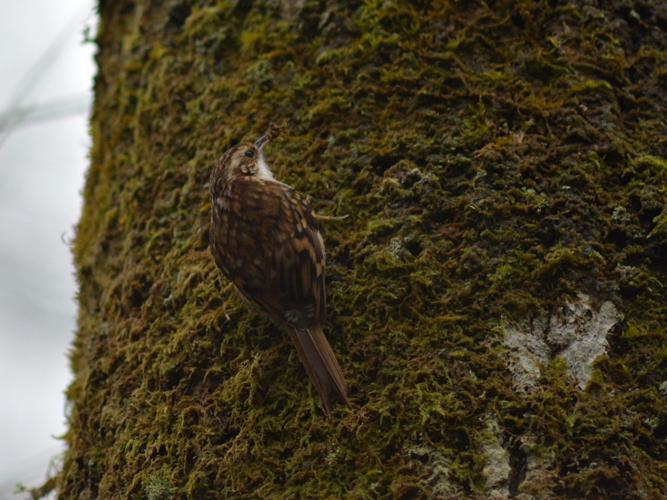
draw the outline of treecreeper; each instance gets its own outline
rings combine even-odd
[[[275,179],[265,160],[264,147],[277,133],[277,128],[273,126],[253,144],[247,143],[236,145],[225,152],[214,168],[210,178],[211,210],[210,245],[216,264],[246,300],[268,316],[271,321],[289,335],[308,376],[322,399],[325,413],[329,414],[335,402],[348,404],[347,385],[340,366],[323,331],[326,309],[325,286],[325,246],[317,225],[318,219],[329,219],[315,213],[307,198],[288,185]]]

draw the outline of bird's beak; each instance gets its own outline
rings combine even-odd
[[[259,138],[258,138],[254,145],[257,149],[261,151],[264,146],[269,140],[269,136],[268,134],[264,134]]]

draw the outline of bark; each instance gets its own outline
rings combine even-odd
[[[80,294],[79,326],[70,356],[75,378],[67,393],[70,405],[66,455],[56,486],[62,498],[385,497],[557,498],[574,497],[657,498],[667,496],[667,386],[665,306],[667,266],[666,9],[661,1],[346,1],[102,0],[90,167],[74,251]],[[276,177],[311,195],[319,212],[350,217],[321,223],[328,253],[328,319],[325,329],[349,382],[351,405],[326,417],[288,339],[246,306],[216,269],[208,249],[208,177],[215,160],[236,141],[255,139],[271,122],[284,123],[287,129],[266,151]]]

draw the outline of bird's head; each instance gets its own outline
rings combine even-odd
[[[239,144],[228,149],[218,161],[212,173],[211,180],[211,188],[213,189],[223,183],[230,182],[236,178],[241,177],[253,177],[271,180],[273,179],[273,175],[266,162],[263,150],[265,146],[269,141],[271,137],[269,133],[263,135],[253,143],[245,143]]]
[[[254,144],[244,143],[235,146],[226,151],[219,161],[219,167],[226,176],[258,176],[264,178],[274,178],[266,163],[263,151],[264,146],[268,143],[268,139],[267,135],[263,135]]]

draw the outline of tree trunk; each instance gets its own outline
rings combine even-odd
[[[91,159],[74,251],[80,290],[79,326],[71,356],[75,379],[67,393],[70,403],[68,448],[57,485],[62,498],[381,497],[583,497],[654,498],[667,496],[667,382],[665,317],[667,262],[667,123],[667,11],[660,0],[476,2],[434,1],[102,0]],[[337,407],[328,419],[287,337],[247,307],[216,268],[208,248],[209,202],[207,179],[217,158],[235,142],[254,139],[273,122],[286,124],[283,134],[266,149],[275,177],[310,195],[318,212],[350,217],[321,223],[328,254],[328,317],[325,329],[349,383],[351,407]]]

